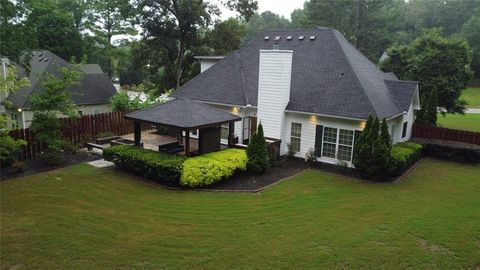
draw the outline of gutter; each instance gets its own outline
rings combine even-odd
[[[290,113],[294,113],[306,115],[312,115],[324,117],[329,118],[340,119],[358,121],[366,121],[366,119],[356,118],[345,117],[328,115],[315,113],[311,113],[298,111],[289,110],[285,110],[285,112]]]

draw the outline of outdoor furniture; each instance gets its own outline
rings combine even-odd
[[[93,150],[93,148],[95,148],[103,150],[106,147],[104,146],[99,144],[93,143],[87,143],[87,150]]]
[[[96,144],[99,144],[100,145],[109,143],[113,140],[120,139],[120,137],[118,136],[112,136],[108,137],[98,138],[95,140]]]
[[[180,145],[178,141],[173,142],[160,145],[158,147],[159,151],[166,152],[166,153],[175,154],[183,151],[184,149],[185,148],[181,145]]]
[[[112,146],[117,145],[133,145],[136,143],[133,140],[121,138],[119,139],[113,140],[110,142]],[[140,143],[139,147],[143,147],[143,143]]]

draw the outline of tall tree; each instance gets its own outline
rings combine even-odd
[[[270,11],[265,11],[260,14],[256,13],[250,20],[246,25],[246,33],[243,42],[244,44],[247,43],[258,36],[261,33],[267,30],[286,29],[293,27],[288,19],[284,17],[274,13]]]
[[[35,38],[37,42],[38,48],[49,50],[58,55],[64,59],[69,60],[72,58],[80,59],[83,54],[81,35],[75,24],[75,20],[71,13],[61,8],[55,0],[45,0],[43,1],[25,1],[29,10],[26,14],[25,26],[29,29],[32,29]]]
[[[258,1],[254,0],[225,0],[223,1],[222,1],[225,6],[232,10],[237,12],[239,15],[241,17],[247,21],[249,21],[251,18],[255,13],[255,12],[258,8]]]
[[[101,45],[103,54],[107,56],[107,69],[106,71],[111,78],[113,74],[113,70],[112,59],[114,58],[115,48],[112,43],[115,36],[128,35],[135,35],[137,32],[134,27],[135,15],[135,10],[129,0],[94,0],[89,3],[89,22],[87,26],[94,34],[95,40]]]
[[[464,113],[466,102],[460,99],[461,91],[466,88],[472,77],[472,72],[469,66],[471,61],[472,53],[466,40],[457,37],[445,38],[440,30],[436,29],[432,29],[426,31],[412,42],[408,45],[394,46],[388,50],[389,58],[382,62],[381,67],[386,71],[394,72],[400,79],[419,81],[420,87],[420,95],[429,97],[434,89],[438,92],[438,106],[445,108],[448,113]]]
[[[347,39],[352,43],[361,51],[373,60],[383,52],[382,46],[389,41],[385,39],[385,21],[382,17],[382,12],[388,0],[345,0],[341,1],[319,0],[311,0],[304,2],[304,11],[297,10],[292,14],[296,24],[300,24],[304,27],[321,26],[335,28],[342,32]]]
[[[207,36],[207,45],[213,49],[215,55],[226,55],[240,48],[243,36],[245,35],[245,25],[237,19],[233,18],[230,18],[224,21],[216,23],[212,31],[209,32]]]

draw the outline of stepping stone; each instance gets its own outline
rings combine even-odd
[[[102,168],[112,166],[115,164],[109,161],[103,160],[105,159],[99,159],[101,160],[97,160],[89,162],[87,163],[89,164],[96,167]]]

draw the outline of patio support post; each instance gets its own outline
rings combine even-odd
[[[231,147],[234,145],[234,126],[235,128],[234,122],[229,122],[229,127],[228,142],[228,146]]]
[[[137,121],[134,121],[134,142],[135,146],[141,147],[141,123]]]
[[[186,135],[185,136],[185,156],[190,156],[190,145],[189,130],[187,130],[189,129],[185,130]]]

